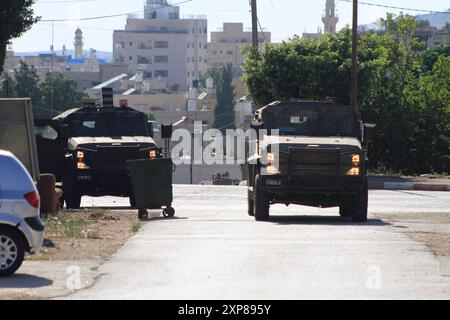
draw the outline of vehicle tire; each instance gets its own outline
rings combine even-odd
[[[262,184],[261,179],[259,175],[258,174],[255,178],[254,189],[255,194],[254,209],[254,216],[256,221],[266,221],[269,219],[270,215],[269,210],[270,210],[270,206],[268,196],[266,191],[262,189]]]
[[[64,197],[67,209],[80,209],[81,200],[81,196],[80,192],[77,187],[75,182],[73,176],[69,174],[66,174],[63,181],[64,193]]]
[[[252,192],[250,191],[248,191],[248,212],[249,216],[254,216],[254,200],[252,198]]]
[[[148,217],[148,211],[145,209],[139,209],[138,214],[138,218],[141,220],[147,219]]]
[[[19,232],[8,228],[4,228],[0,227],[0,277],[6,277],[11,275],[17,271],[20,267],[24,259],[25,251],[25,244]]]
[[[354,199],[354,201],[352,205],[352,220],[355,222],[365,222],[367,221],[368,211],[368,186],[367,179],[364,180],[364,185],[363,190],[356,195]]]
[[[168,207],[164,209],[163,212],[164,217],[174,217],[175,215],[175,209],[172,207]]]
[[[348,204],[341,204],[339,207],[339,213],[342,218],[351,218],[352,216],[352,206]]]

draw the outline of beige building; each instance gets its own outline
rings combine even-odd
[[[161,86],[155,90],[179,88],[183,92],[192,86],[194,80],[198,79],[207,68],[206,62],[207,56],[207,21],[206,16],[192,16],[186,19],[180,18],[180,7],[169,5],[166,0],[147,0],[143,16],[130,15],[127,20],[125,30],[115,30],[113,38],[113,48],[114,64],[128,64],[130,73],[139,74],[138,78],[144,81],[150,79],[163,80],[154,82]]]
[[[211,41],[208,45],[208,67],[221,67],[230,64],[232,65],[236,76],[240,74],[243,63],[245,59],[245,55],[242,53],[244,48],[252,45],[252,31],[244,31],[244,27],[243,23],[223,23],[223,31],[211,32]],[[271,32],[259,32],[259,43],[262,44],[266,42],[271,43]]]

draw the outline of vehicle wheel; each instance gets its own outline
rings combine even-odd
[[[339,213],[342,218],[348,218],[352,217],[352,209],[351,205],[345,204],[341,204],[339,208]]]
[[[11,275],[19,269],[22,264],[24,258],[25,252],[25,244],[18,232],[7,228],[0,228],[0,277],[6,277]]]
[[[175,215],[175,209],[171,207],[168,207],[164,209],[163,212],[164,217],[174,217]]]
[[[63,181],[64,193],[64,197],[67,209],[80,209],[81,199],[81,195],[78,189],[74,180],[73,176],[69,174],[66,174],[65,178]]]
[[[356,195],[352,206],[352,220],[356,222],[365,222],[367,221],[368,209],[368,186],[367,179],[365,179],[364,184],[363,190]]]
[[[270,208],[268,196],[266,191],[262,189],[260,176],[258,174],[255,179],[254,188],[255,195],[254,208],[254,216],[256,221],[266,221],[268,220],[270,215],[269,212],[269,206]]]
[[[148,211],[145,209],[139,209],[138,214],[138,218],[141,220],[147,219],[148,217]]]
[[[252,199],[252,195],[251,191],[248,191],[248,212],[249,216],[254,216],[254,200]]]

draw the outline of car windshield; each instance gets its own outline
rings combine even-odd
[[[327,108],[314,109],[294,108],[282,108],[276,111],[275,116],[270,115],[268,123],[269,127],[279,129],[281,135],[294,135],[317,136],[349,136],[353,137],[358,135],[357,122],[354,113],[347,109]]]
[[[70,121],[70,132],[72,136],[79,137],[84,137],[88,136],[91,137],[114,136],[147,136],[147,128],[146,123],[142,116],[138,114],[110,113],[112,114],[105,113],[103,114],[90,114],[79,117]]]

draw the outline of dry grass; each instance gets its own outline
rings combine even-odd
[[[45,220],[46,228],[46,245],[39,254],[27,257],[28,260],[46,260],[73,261],[95,259],[107,259],[113,254],[126,242],[128,238],[135,234],[141,227],[136,211],[113,211],[115,212],[96,210],[91,210],[82,212],[73,212],[63,211],[56,217],[52,217]]]

